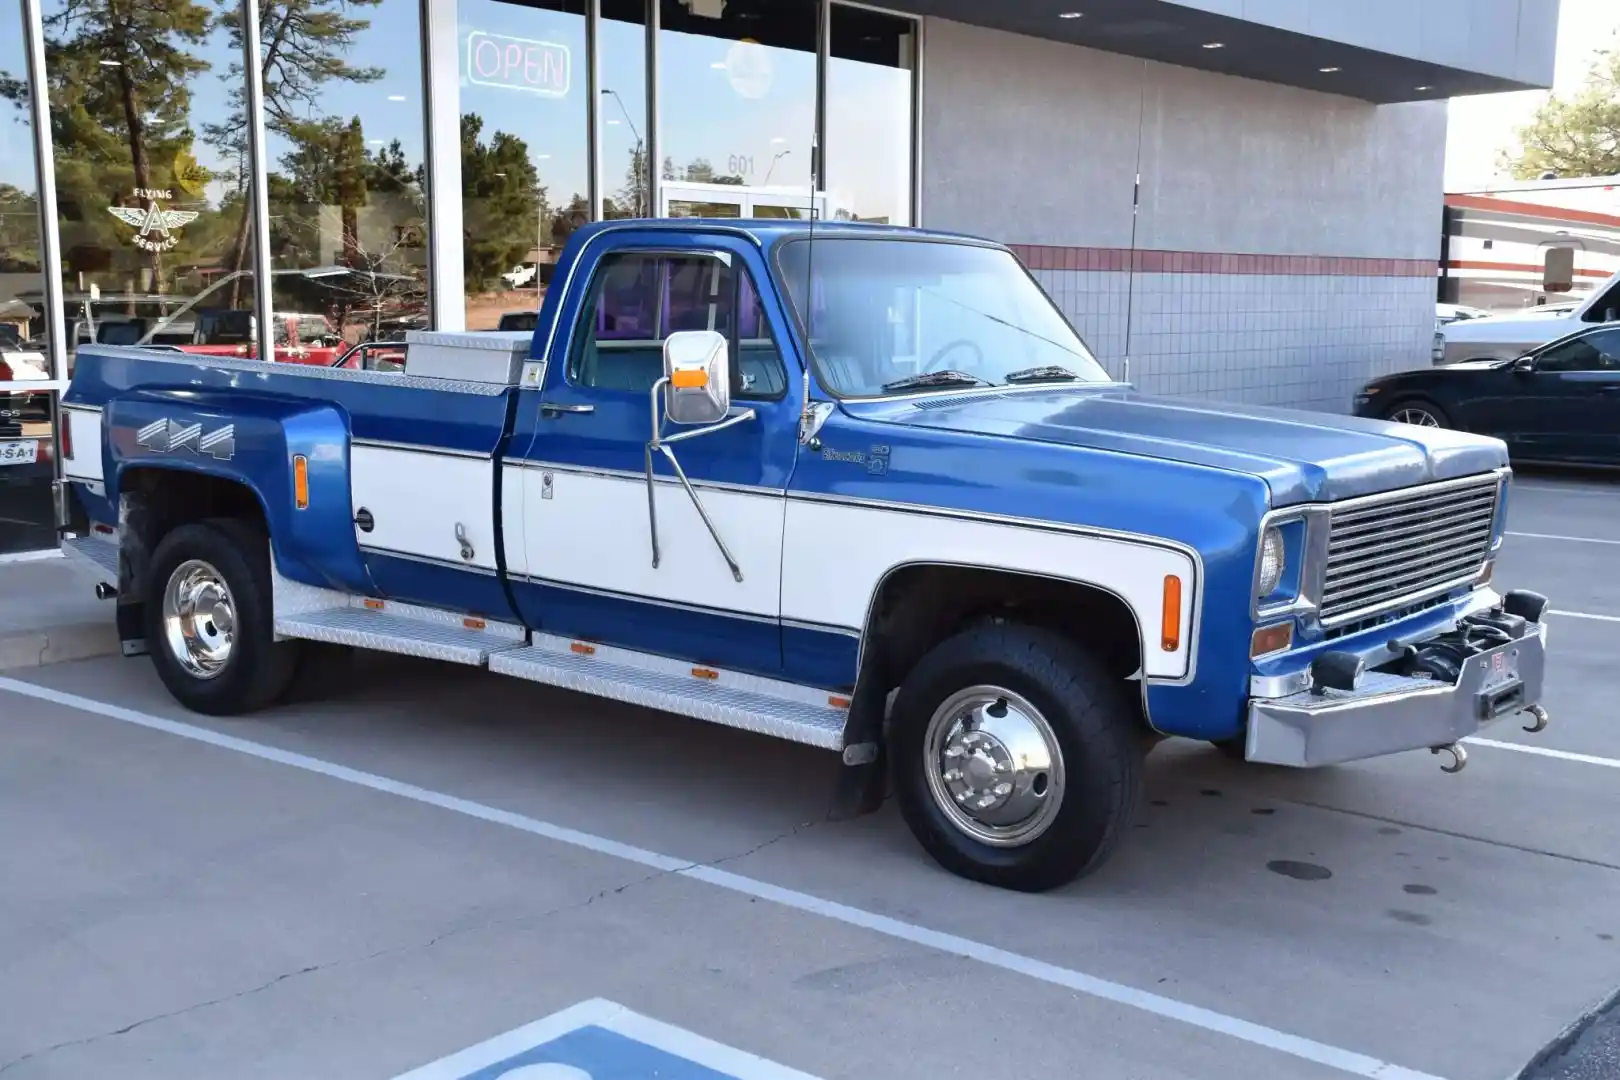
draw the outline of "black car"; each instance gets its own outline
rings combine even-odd
[[[1620,326],[1611,325],[1584,329],[1537,348],[1514,360],[1477,360],[1398,373],[1371,381],[1355,396],[1356,415],[1432,427],[1452,428],[1502,438],[1515,461],[1620,466]]]

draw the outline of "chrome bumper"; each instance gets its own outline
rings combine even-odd
[[[1524,636],[1469,658],[1455,684],[1368,671],[1354,691],[1324,690],[1320,693],[1307,690],[1282,697],[1250,699],[1245,757],[1250,761],[1298,767],[1315,767],[1381,756],[1416,749],[1449,747],[1493,722],[1541,704],[1545,670],[1545,623],[1528,625]]]

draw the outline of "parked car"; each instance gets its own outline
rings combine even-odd
[[[1490,317],[1491,313],[1483,309],[1458,304],[1436,303],[1436,320],[1437,326],[1444,326],[1452,323],[1474,319]]]
[[[538,322],[538,313],[534,311],[516,311],[504,313],[501,317],[496,330],[501,331],[532,331],[536,329]]]
[[[538,269],[538,265],[534,263],[525,263],[517,265],[510,271],[501,275],[503,279],[509,287],[514,289],[532,285],[535,281]]]
[[[0,392],[0,421],[19,419],[25,417],[34,418],[40,409],[35,397],[43,399],[43,395],[35,395],[24,392],[27,387],[16,384],[50,380],[49,363],[43,353],[22,346],[20,336],[9,326],[0,329],[12,331],[8,338],[0,338],[0,386],[5,388],[7,392]],[[8,340],[15,340],[16,344],[8,344]]]
[[[1356,415],[1429,427],[1453,428],[1503,439],[1514,461],[1620,466],[1620,325],[1588,327],[1514,358],[1473,360],[1391,375],[1369,382],[1355,398]]]
[[[1450,364],[1472,360],[1513,360],[1531,350],[1589,326],[1620,321],[1620,272],[1581,301],[1548,305],[1519,312],[1449,322],[1439,328],[1445,340],[1442,364]]]

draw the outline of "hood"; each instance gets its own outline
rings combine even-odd
[[[1422,428],[1348,416],[1150,396],[1122,385],[1105,388],[1066,388],[922,397],[879,403],[846,403],[848,410],[867,419],[1079,447],[1203,466],[1255,476],[1268,484],[1273,507],[1343,499],[1490,471],[1508,464],[1505,445],[1497,440],[1444,429]]]
[[[1572,310],[1554,313],[1531,311],[1451,322],[1441,327],[1440,331],[1447,342],[1503,342],[1524,340],[1539,343],[1563,335],[1565,323],[1573,324],[1579,322],[1577,313]]]

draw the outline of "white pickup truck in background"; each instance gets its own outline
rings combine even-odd
[[[1439,327],[1434,363],[1447,365],[1472,360],[1512,360],[1538,347],[1590,326],[1620,320],[1620,273],[1617,273],[1580,303],[1573,306],[1565,304],[1550,305],[1507,314],[1449,322]]]

